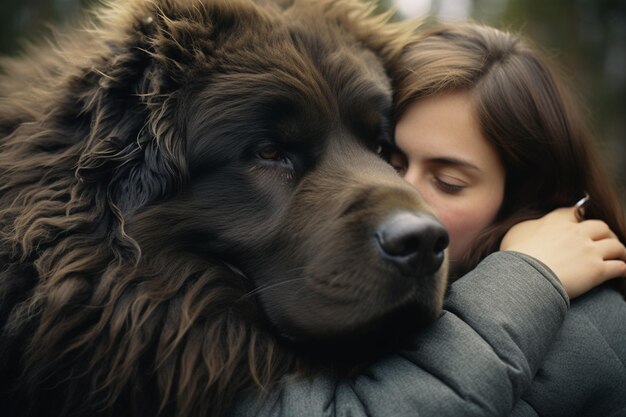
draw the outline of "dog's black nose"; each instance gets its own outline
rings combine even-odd
[[[398,266],[404,274],[409,275],[432,274],[440,268],[444,259],[444,250],[448,246],[449,240],[447,231],[438,221],[427,213],[399,212],[386,219],[378,228],[376,235],[377,242],[384,258]]]

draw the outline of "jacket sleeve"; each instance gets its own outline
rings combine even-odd
[[[516,402],[528,387],[562,324],[569,301],[560,283],[548,268],[532,258],[513,252],[499,252],[489,256],[473,271],[451,285],[442,316],[417,336],[410,350],[383,358],[353,378],[337,380],[328,374],[311,380],[294,380],[287,378],[282,386],[262,399],[249,397],[237,401],[230,416],[329,416],[370,416],[374,417],[425,416],[508,416]]]
[[[570,417],[603,416],[617,417],[626,415],[626,303],[620,294],[607,286],[597,288],[572,302],[570,309],[551,349],[546,356],[529,389],[525,392],[511,414],[515,417]]]

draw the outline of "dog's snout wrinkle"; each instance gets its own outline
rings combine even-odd
[[[387,218],[378,228],[376,232],[376,241],[381,253],[384,258],[397,266],[403,274],[408,275],[432,274],[440,268],[444,259],[444,251],[450,241],[447,231],[439,222],[429,215],[409,212],[399,212]]]

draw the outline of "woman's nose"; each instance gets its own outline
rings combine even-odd
[[[432,191],[428,187],[426,174],[421,171],[419,167],[410,165],[405,172],[403,176],[404,180],[413,186],[420,194],[425,203],[431,208],[435,215],[438,215],[439,209],[436,198],[433,198]]]
[[[410,164],[406,167],[404,174],[403,175],[404,180],[413,185],[417,190],[418,186],[419,174],[419,171],[414,165]]]

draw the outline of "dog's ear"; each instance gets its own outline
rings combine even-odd
[[[82,112],[90,117],[90,127],[76,171],[77,179],[91,186],[96,185],[106,188],[109,201],[124,215],[166,196],[184,182],[187,174],[184,152],[184,125],[178,116],[182,111],[179,101],[176,75],[168,69],[167,64],[171,62],[157,48],[168,49],[168,44],[161,35],[164,31],[158,26],[158,18],[147,15],[136,19],[130,35],[124,42],[109,42],[105,45],[108,50],[102,62],[88,69],[81,81],[86,84],[78,94],[83,107]]]
[[[186,174],[186,164],[180,150],[168,148],[166,143],[173,143],[172,139],[165,135],[173,135],[176,127],[164,116],[159,120],[153,122],[157,126],[151,125],[147,112],[138,105],[127,104],[116,115],[112,109],[110,113],[103,112],[99,114],[103,120],[93,133],[95,137],[92,146],[81,155],[76,172],[77,178],[87,185],[97,185],[106,188],[109,201],[117,207],[122,214],[128,214],[151,202],[156,201],[168,195],[172,189],[184,183]]]
[[[124,213],[128,213],[165,196],[185,182],[188,176],[185,154],[186,88],[199,79],[210,77],[219,61],[216,57],[216,50],[239,34],[242,23],[253,25],[259,16],[257,6],[250,2],[223,0],[197,3],[171,0],[156,0],[149,2],[129,0],[127,7],[125,2],[116,3],[119,11],[112,10],[114,18],[104,21],[111,26],[100,38],[110,39],[103,62],[95,63],[83,80],[89,80],[81,98],[87,113],[91,115],[90,130],[76,174],[83,182],[107,184],[109,199]]]

